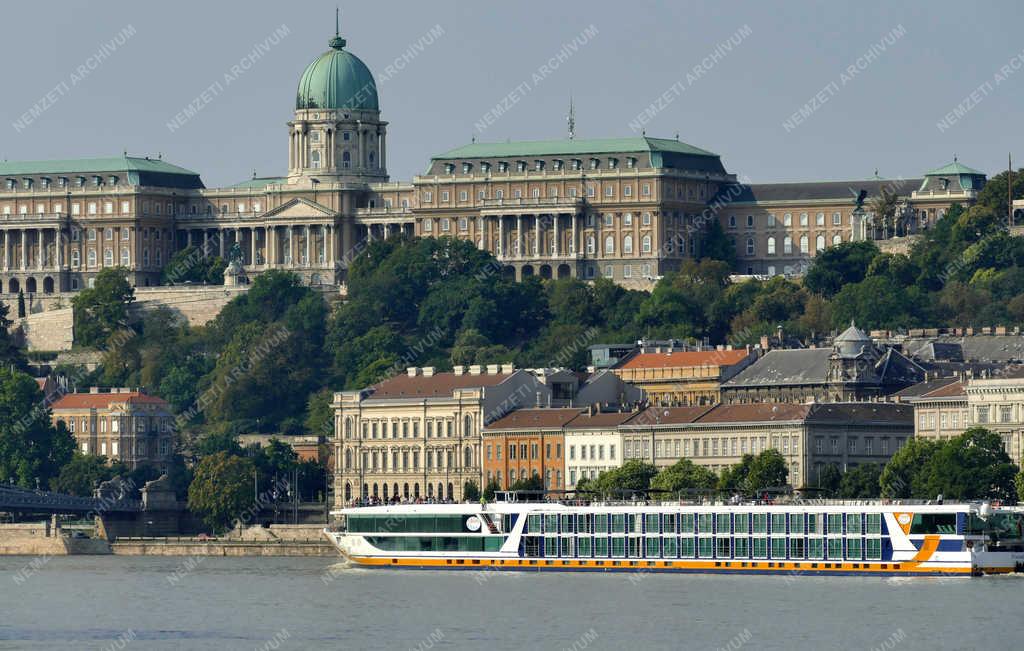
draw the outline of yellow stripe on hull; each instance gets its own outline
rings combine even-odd
[[[920,562],[913,561],[878,563],[750,561],[685,561],[656,561],[553,559],[457,559],[368,557],[351,556],[351,560],[358,565],[380,567],[450,568],[465,569],[488,567],[563,570],[581,569],[634,570],[770,571],[775,572],[847,572],[872,574],[905,573],[970,575],[973,569],[961,567],[922,567]]]

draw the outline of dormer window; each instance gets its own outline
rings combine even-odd
[[[30,178],[24,178],[23,181],[23,185],[24,189],[30,189],[32,186],[33,180]]]
[[[508,172],[508,162],[504,161],[500,161],[498,164],[499,168],[499,172]]]
[[[445,171],[445,173],[450,175],[455,173],[454,172],[455,166],[453,163],[446,163],[444,167]]]
[[[95,175],[97,176],[93,176],[93,182],[96,187],[100,186],[103,184],[103,180],[101,176]]]
[[[544,170],[545,162],[539,159],[535,161],[535,171],[542,171]]]
[[[43,189],[44,188],[49,188],[51,185],[52,179],[49,177],[42,177],[41,180]]]
[[[68,186],[68,178],[66,177],[59,177],[58,180],[58,185],[63,188]]]
[[[108,180],[108,181],[111,186],[115,186],[118,184],[119,178],[116,176],[110,176]]]
[[[616,158],[609,158],[608,161],[608,167],[611,169],[617,169],[618,165],[618,159]]]
[[[563,170],[564,166],[564,162],[560,159],[555,159],[553,162],[553,166],[554,170],[559,171]]]
[[[628,157],[627,160],[627,167],[631,169],[636,167],[637,161],[638,160],[634,157]]]
[[[491,163],[487,162],[481,162],[480,165],[481,171],[484,173],[489,173],[491,168]]]
[[[526,171],[527,165],[525,161],[517,161],[517,171],[521,173]]]
[[[85,185],[86,180],[84,176],[80,176],[76,177],[76,183],[77,187],[84,187]]]
[[[579,159],[573,159],[572,162],[572,169],[575,170],[580,170],[582,167],[582,161]]]
[[[949,179],[947,178],[940,178],[940,182],[941,186],[944,191],[948,190],[949,184]]]
[[[6,186],[8,190],[14,190],[16,186],[16,180],[11,178],[7,178],[9,179],[6,179]]]
[[[594,170],[598,169],[600,164],[600,160],[596,158],[591,158],[590,161],[590,169]]]
[[[472,163],[468,162],[463,162],[462,169],[463,174],[470,174],[472,171],[473,167]]]

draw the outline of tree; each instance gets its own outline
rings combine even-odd
[[[469,480],[465,482],[463,489],[463,497],[464,501],[477,502],[480,498],[480,491],[479,486],[474,480]]]
[[[200,516],[208,527],[214,531],[229,526],[233,520],[241,518],[245,509],[251,506],[258,506],[257,499],[253,492],[253,474],[255,470],[253,462],[249,459],[228,454],[224,452],[218,452],[203,459],[197,466],[194,478],[188,489],[188,506],[190,510]]]
[[[27,313],[26,309],[26,305],[24,293],[23,291],[19,289],[18,294],[18,318],[25,318]]]
[[[493,502],[495,498],[495,493],[502,490],[500,483],[495,479],[491,479],[486,485],[484,491],[484,499],[488,502]]]
[[[61,421],[55,427],[51,422],[51,413],[35,380],[28,375],[10,367],[0,367],[0,483],[12,482],[25,488],[45,487],[59,474],[61,468],[71,459],[75,446],[74,439]]]
[[[13,322],[9,317],[9,307],[6,303],[0,302],[0,367],[13,367],[24,372],[28,367],[28,362],[24,350],[18,346],[14,336],[11,332]]]
[[[845,285],[862,281],[866,276],[871,261],[879,252],[876,245],[868,240],[858,242],[846,242],[817,253],[810,268],[804,277],[803,284],[811,291],[830,298],[839,292]]]
[[[839,488],[839,497],[845,499],[876,498],[880,496],[880,487],[879,483],[882,467],[878,464],[869,463],[859,465],[847,471],[842,476]]]
[[[521,479],[512,483],[509,488],[510,491],[540,491],[544,490],[543,482],[538,475],[533,475],[525,479]]]
[[[828,497],[834,497],[840,489],[843,476],[837,465],[832,463],[828,463],[821,467],[818,474],[816,487],[822,490],[823,496]]]
[[[941,442],[926,439],[910,438],[891,458],[883,469],[879,479],[882,496],[888,498],[903,498],[918,497],[927,494],[926,481],[926,471],[930,466],[932,458],[942,446]]]
[[[62,467],[58,476],[50,480],[50,488],[57,492],[83,497],[92,497],[94,491],[101,482],[107,481],[116,476],[125,476],[127,472],[125,466],[120,463],[109,464],[106,456],[92,455],[84,455],[76,452],[67,464]],[[135,488],[141,488],[140,484]]]
[[[124,267],[103,268],[96,276],[94,286],[80,291],[72,300],[74,328],[76,343],[89,347],[103,347],[115,331],[127,326],[128,307],[134,300],[134,290],[127,280],[127,271]]]
[[[597,479],[590,483],[590,489],[606,495],[628,496],[628,493],[647,491],[651,486],[651,481],[658,473],[657,468],[652,464],[636,459],[631,459],[618,468],[601,472]]]
[[[741,456],[741,461],[722,470],[719,478],[718,489],[723,492],[729,492],[736,493],[745,491],[747,478],[754,461],[754,455],[748,453]]]
[[[651,488],[673,492],[688,491],[709,491],[715,488],[719,478],[711,470],[695,464],[689,459],[683,458],[671,466],[663,469],[652,479],[650,484]]]
[[[765,489],[787,485],[788,475],[788,467],[785,459],[779,451],[773,448],[764,451],[757,455],[750,466],[750,470],[746,480],[745,488],[749,493],[754,494]]]
[[[161,273],[161,283],[170,285],[188,283],[198,283],[219,285],[223,283],[223,273],[227,265],[226,261],[219,256],[204,256],[202,247],[187,246],[174,254],[168,261]]]
[[[734,239],[726,234],[718,219],[709,219],[700,246],[701,257],[725,262],[731,269],[736,263],[736,248]]]
[[[965,501],[983,499],[1013,500],[1016,494],[1014,479],[1019,470],[1005,451],[1001,435],[982,427],[973,427],[957,437],[943,443],[924,469],[926,494],[915,497],[933,496],[941,494],[948,499]]]
[[[194,454],[201,459],[222,452],[232,456],[241,456],[243,452],[236,435],[230,426],[222,425],[209,428],[203,436],[197,440],[193,447]]]

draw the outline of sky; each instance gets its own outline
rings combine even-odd
[[[1024,6],[1021,2],[778,2],[522,1],[504,3],[437,0],[426,2],[380,0],[341,4],[341,34],[377,77],[382,117],[388,125],[388,166],[391,179],[407,181],[425,170],[431,156],[471,142],[565,138],[569,96],[574,100],[577,138],[650,136],[679,139],[719,154],[727,170],[750,182],[864,179],[872,176],[915,177],[954,159],[992,175],[1006,168],[1007,154],[1022,155],[1017,118],[1024,99],[1024,42],[1018,37]],[[153,155],[199,172],[208,188],[287,172],[287,122],[292,116],[297,82],[305,67],[325,51],[334,31],[334,2],[203,2],[180,0],[174,3],[122,2],[11,3],[3,11],[4,102],[0,102],[0,161],[131,155]],[[190,105],[198,108],[190,118],[176,119]]]

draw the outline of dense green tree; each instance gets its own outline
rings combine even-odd
[[[11,331],[14,322],[9,318],[9,307],[6,303],[0,302],[0,367],[13,367],[18,370],[25,371],[29,365],[24,350],[18,346],[14,335]]]
[[[690,459],[682,458],[674,464],[660,471],[650,482],[650,488],[672,492],[687,491],[709,491],[717,487],[718,477],[711,470],[693,463]]]
[[[764,451],[755,456],[746,479],[745,486],[746,490],[752,494],[768,489],[782,487],[787,484],[789,471],[785,459],[779,451],[773,448]]]
[[[890,459],[883,469],[879,479],[882,496],[888,498],[903,498],[918,497],[928,494],[927,481],[927,474],[934,456],[943,445],[939,442],[926,439],[910,438]]]
[[[731,465],[720,472],[718,484],[718,489],[723,492],[736,493],[744,492],[746,489],[747,479],[754,461],[754,455],[749,453],[743,455],[740,462]]]
[[[463,497],[465,501],[475,502],[480,500],[480,489],[478,484],[473,479],[465,482],[463,489]]]
[[[208,284],[218,285],[223,284],[223,273],[227,265],[227,261],[219,256],[210,255],[204,257],[202,247],[187,246],[174,254],[168,261],[161,274],[161,284],[178,285],[187,283]]]
[[[833,323],[836,328],[844,327],[854,320],[861,328],[901,329],[918,326],[928,321],[930,312],[928,301],[917,287],[906,288],[899,286],[886,276],[871,276],[860,282],[844,286],[835,296],[832,303]]]
[[[109,267],[100,270],[96,276],[94,285],[78,292],[72,299],[75,339],[77,344],[89,347],[104,347],[113,333],[119,329],[127,327],[128,321],[128,307],[134,300],[134,290],[127,278],[127,270],[122,267]]]
[[[74,439],[61,421],[55,427],[51,422],[51,412],[38,385],[33,378],[11,367],[0,367],[0,483],[13,483],[26,488],[46,487],[70,459],[75,448]]]
[[[803,279],[804,285],[813,292],[818,293],[830,298],[838,293],[844,286],[862,281],[866,276],[870,263],[879,252],[876,245],[869,241],[843,243],[818,252],[813,263]]]
[[[495,493],[502,490],[500,483],[496,480],[492,478],[486,485],[484,489],[484,499],[488,502],[493,502],[495,499]]]
[[[234,521],[243,518],[247,509],[260,507],[254,494],[253,479],[255,468],[251,459],[218,452],[202,459],[196,468],[194,478],[189,487],[188,494],[188,506],[191,511],[201,517],[206,525],[215,532],[230,527]]]
[[[880,479],[882,468],[879,464],[868,463],[859,465],[843,473],[839,486],[838,497],[845,499],[853,499],[876,498],[880,496]]]
[[[604,495],[620,497],[626,497],[635,492],[647,491],[651,486],[651,481],[659,472],[653,464],[636,459],[630,459],[621,466],[607,471],[602,471],[596,479],[590,482],[589,488]]]
[[[835,497],[839,491],[842,485],[843,475],[836,464],[829,463],[822,466],[818,472],[815,487],[821,490],[823,497]]]
[[[540,491],[544,490],[543,482],[538,475],[533,475],[525,479],[517,480],[510,485],[509,490],[512,491]]]
[[[925,476],[925,494],[916,497],[943,495],[947,499],[963,501],[983,499],[1013,500],[1016,494],[1013,477],[1020,471],[1005,451],[1001,435],[981,427],[973,427],[957,437],[943,443],[922,470]]]
[[[223,424],[207,429],[204,435],[197,440],[193,447],[194,454],[201,459],[222,452],[232,456],[240,456],[243,452],[233,428],[229,425]]]
[[[718,219],[709,219],[700,244],[701,257],[724,262],[731,268],[736,265],[736,243],[733,237],[726,234]]]
[[[94,455],[84,455],[76,452],[71,458],[61,469],[59,475],[50,480],[50,488],[56,492],[83,497],[92,497],[99,484],[116,476],[126,478],[127,470],[123,464],[118,463],[110,464],[106,456]],[[136,488],[142,487],[138,484]]]

